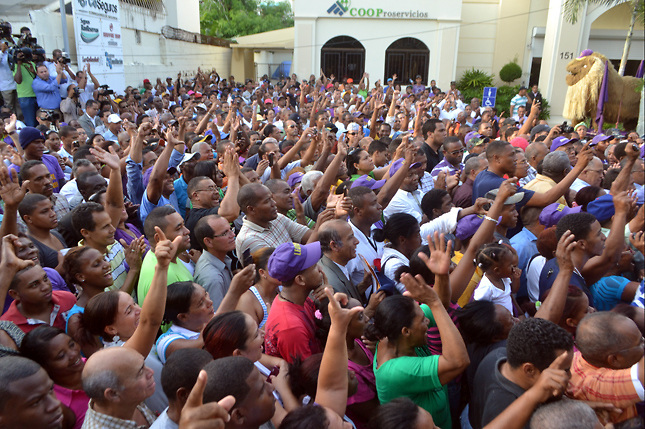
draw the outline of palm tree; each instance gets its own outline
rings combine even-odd
[[[630,24],[625,43],[618,73],[623,76],[624,73],[632,39],[635,24],[637,19],[642,23],[644,22],[645,0],[565,0],[564,7],[565,15],[565,19],[572,24],[576,24],[578,17],[578,13],[587,5],[601,5],[610,8],[623,3],[630,3],[632,7],[632,11]]]

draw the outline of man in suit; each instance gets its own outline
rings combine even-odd
[[[360,283],[356,285],[351,282],[349,274],[352,270],[349,264],[356,256],[356,247],[359,241],[355,236],[353,230],[347,222],[340,220],[332,220],[320,225],[319,238],[323,255],[319,264],[328,281],[335,291],[345,293],[348,297],[357,299],[364,305],[368,303],[365,294],[366,289],[372,285],[372,279],[370,275],[365,276],[364,280]]]
[[[530,107],[535,99],[536,99],[541,102],[542,100],[542,94],[539,92],[537,84],[533,84],[531,87],[531,92],[530,90],[527,94],[528,99],[527,108],[527,112],[530,111]]]
[[[89,137],[90,136],[95,133],[95,128],[103,124],[101,120],[98,116],[99,107],[99,103],[95,100],[87,100],[85,112],[78,120],[80,124]]]

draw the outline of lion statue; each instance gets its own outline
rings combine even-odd
[[[568,73],[566,80],[568,87],[563,112],[563,116],[576,124],[590,117],[595,122],[598,99],[604,73],[606,57],[590,50],[584,50],[579,57],[571,61],[567,66]],[[628,76],[620,76],[609,61],[608,66],[608,92],[609,96],[604,105],[604,121],[610,123],[614,123],[618,120],[623,123],[625,130],[635,130],[638,121],[639,107],[641,93],[636,91],[640,84],[640,79]]]

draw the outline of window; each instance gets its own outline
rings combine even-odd
[[[348,36],[337,36],[327,41],[321,50],[321,67],[325,75],[328,77],[333,74],[338,81],[343,81],[348,78],[352,78],[355,82],[359,82],[364,72],[365,62],[365,47],[357,40]]]
[[[385,74],[383,82],[395,74],[397,75],[397,81],[393,84],[409,85],[410,81],[414,82],[417,75],[422,76],[422,81],[427,87],[428,83],[429,50],[423,42],[415,38],[406,37],[399,39],[394,42],[387,48],[385,58]]]

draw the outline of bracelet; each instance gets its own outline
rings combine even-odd
[[[483,219],[491,221],[497,224],[497,220],[496,220],[493,218],[489,216],[485,215]]]

